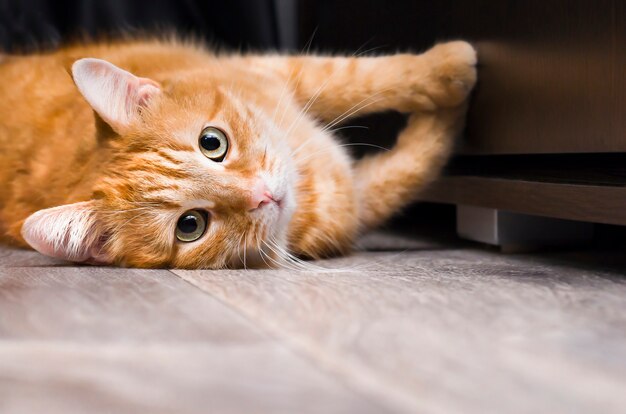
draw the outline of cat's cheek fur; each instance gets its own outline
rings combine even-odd
[[[73,262],[85,262],[95,264],[108,264],[112,261],[102,250],[104,236],[94,213],[94,201],[87,201],[55,207],[38,211],[27,218],[22,227],[21,234],[25,241],[36,250],[45,255]]]

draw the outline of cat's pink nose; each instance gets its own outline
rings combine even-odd
[[[257,179],[257,181],[253,184],[249,201],[249,206],[250,210],[254,210],[261,207],[274,201],[274,199],[265,182],[261,179]]]

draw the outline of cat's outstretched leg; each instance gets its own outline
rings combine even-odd
[[[419,192],[436,178],[450,154],[455,136],[462,130],[466,105],[451,109],[444,109],[434,112],[417,113],[410,116],[407,126],[399,135],[396,145],[389,151],[369,156],[357,162],[354,168],[354,177],[359,209],[358,213],[360,224],[363,229],[371,228],[381,224],[395,213],[415,199]]]
[[[406,54],[372,57],[335,57],[313,56],[275,57],[247,57],[255,60],[248,63],[253,67],[263,68],[279,72],[295,93],[297,100],[313,115],[327,122],[342,121],[358,115],[389,110],[402,112],[431,111],[441,107],[455,107],[463,102],[471,90],[476,80],[476,52],[468,42],[454,41],[437,45],[421,55]]]
[[[419,193],[438,176],[442,168],[448,159],[453,146],[454,138],[462,131],[467,107],[467,99],[476,81],[476,56],[472,46],[464,42],[453,42],[439,45],[419,57],[427,60],[432,66],[433,73],[420,83],[419,80],[407,87],[412,94],[404,94],[399,90],[395,104],[400,106],[387,108],[403,111],[404,107],[413,109],[407,125],[398,137],[396,145],[389,151],[376,154],[365,158],[356,163],[354,170],[356,193],[359,197],[359,220],[362,228],[371,228],[381,224],[399,210],[415,199]]]

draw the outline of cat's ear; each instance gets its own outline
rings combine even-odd
[[[45,255],[74,262],[109,263],[110,261],[103,249],[105,234],[95,215],[98,201],[89,201],[65,205],[41,210],[29,216],[25,221],[22,227],[21,233],[26,242],[36,250]]]
[[[117,133],[122,134],[138,119],[141,108],[146,106],[151,100],[161,92],[160,84],[150,79],[138,77],[104,60],[91,58],[84,58],[76,61],[72,66],[72,74],[74,81],[82,95],[103,120]]]

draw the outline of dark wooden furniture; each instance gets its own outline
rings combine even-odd
[[[318,0],[303,3],[300,13],[301,22],[300,43],[305,45],[315,30],[311,43],[313,49],[354,52],[374,49],[370,53],[425,49],[437,41],[460,38],[474,42],[479,52],[479,83],[473,98],[465,135],[445,176],[424,195],[425,200],[502,209],[523,213],[603,223],[626,224],[626,132],[626,1],[606,0],[573,2],[568,0],[458,0],[395,2]]]

